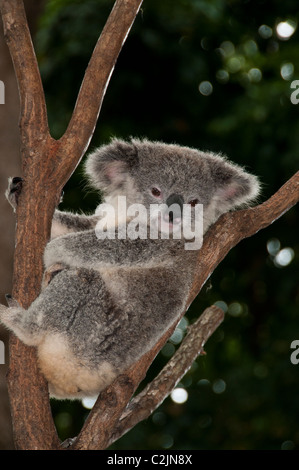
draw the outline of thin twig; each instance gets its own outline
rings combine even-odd
[[[114,441],[118,439],[136,424],[150,416],[172,391],[177,384],[190,368],[197,356],[204,353],[203,350],[205,344],[224,319],[224,313],[220,308],[214,305],[206,309],[195,323],[190,326],[186,335],[179,348],[170,360],[154,380],[146,386],[142,392],[132,399],[122,414],[108,444],[111,445]]]

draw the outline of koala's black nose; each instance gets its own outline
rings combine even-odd
[[[169,207],[173,206],[169,212],[169,222],[174,223],[172,222],[176,219],[181,219],[182,216],[183,206],[184,201],[182,196],[177,194],[173,194],[168,197],[166,201],[166,205]]]

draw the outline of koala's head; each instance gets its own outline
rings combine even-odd
[[[112,204],[117,211],[117,196],[126,196],[127,206],[134,204],[143,204],[150,213],[151,205],[164,204],[172,209],[164,216],[157,213],[157,224],[162,232],[166,227],[170,231],[181,224],[181,210],[189,204],[191,219],[194,215],[197,204],[203,204],[203,232],[223,213],[253,201],[259,193],[259,184],[256,177],[246,172],[240,167],[227,161],[224,157],[177,145],[133,139],[129,142],[115,139],[108,145],[101,147],[88,156],[85,168],[92,185],[102,191],[105,197],[105,202]]]

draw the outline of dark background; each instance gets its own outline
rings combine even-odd
[[[96,130],[89,149],[106,142],[113,136],[127,138],[131,135],[180,144],[222,153],[260,177],[263,187],[260,203],[269,197],[298,169],[299,107],[290,102],[291,82],[299,77],[299,46],[298,1],[294,0],[162,0],[145,0],[119,58],[106,94]],[[178,386],[187,390],[188,398],[182,405],[168,398],[153,415],[113,445],[114,449],[299,449],[299,367],[290,362],[291,342],[299,338],[298,243],[298,209],[293,208],[279,220],[252,238],[241,242],[220,265],[189,310],[187,318],[177,333],[184,332],[187,322],[191,322],[210,304],[219,301],[226,311],[226,320],[206,345],[207,356],[199,357]],[[67,126],[88,60],[113,3],[106,0],[49,0],[45,5],[34,40],[45,88],[52,137],[59,138]],[[52,407],[61,439],[77,434],[88,412],[80,402],[53,401]],[[63,209],[92,211],[100,199],[85,188],[80,165],[66,186]],[[178,334],[163,350],[150,369],[147,380],[153,377],[173,352],[181,339]],[[296,29],[289,38],[280,38],[276,29],[278,24],[287,21]],[[293,260],[283,267],[284,253]]]

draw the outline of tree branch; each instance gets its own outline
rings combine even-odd
[[[73,447],[89,449],[105,448],[143,419],[149,415],[151,410],[155,409],[169,392],[181,372],[180,368],[171,361],[170,368],[166,367],[156,379],[142,392],[129,403],[132,395],[142,380],[155,357],[172,334],[177,324],[214,270],[231,249],[243,239],[251,236],[275,221],[294,205],[299,199],[299,171],[286,183],[267,201],[253,208],[233,212],[225,214],[213,225],[205,236],[202,248],[199,251],[194,276],[194,280],[186,306],[180,317],[159,340],[154,347],[143,356],[129,369],[112,383],[104,392],[99,395],[97,402]],[[106,393],[113,393],[114,399],[113,403],[114,409],[113,414],[116,425],[114,429],[110,427],[108,432],[106,418],[102,416],[100,410],[105,409]],[[205,316],[200,318],[192,333],[192,337],[206,338],[204,331],[199,331],[204,324]],[[198,344],[193,343],[194,352],[190,350],[187,361],[198,354]],[[168,374],[172,367],[179,368],[173,383]],[[182,344],[173,360],[180,360],[183,354],[181,350]],[[121,385],[124,381],[126,376],[130,386],[123,390]],[[93,421],[93,436],[89,434],[88,424]],[[216,313],[216,307],[212,307],[204,314],[209,316],[212,312]],[[160,392],[159,388],[165,379],[165,389]],[[101,434],[103,428],[107,429],[104,439]],[[219,316],[219,323],[215,320],[214,330],[221,321]],[[186,338],[187,344],[191,345],[192,340]],[[110,438],[106,437],[110,432]],[[98,443],[102,447],[96,447]],[[126,408],[124,403],[128,403]]]
[[[206,342],[222,322],[224,318],[224,312],[218,307],[214,305],[205,310],[196,322],[189,327],[186,335],[179,348],[170,360],[154,380],[150,383],[134,398],[131,401],[120,417],[120,418],[107,445],[110,445],[138,423],[151,415],[171,392],[177,384],[190,368],[198,355],[205,354],[203,349]]]
[[[42,254],[49,235],[51,222],[57,199],[66,181],[74,170],[87,147],[93,133],[105,91],[119,53],[143,0],[117,0],[92,56],[83,81],[73,115],[66,132],[60,140],[56,141],[49,135],[44,95],[36,60],[21,0],[0,0],[5,33],[16,71],[21,99],[21,143],[24,186],[19,200],[14,271],[14,296],[26,309],[38,294],[42,276]],[[160,394],[156,388],[166,376],[169,389],[173,383],[166,367],[159,377],[126,406],[154,358],[173,332],[178,319],[170,329],[163,335],[152,350],[148,352],[132,367],[101,394],[73,448],[105,448],[115,437],[125,432],[131,424],[137,422],[158,405],[165,394],[170,393],[165,388]],[[38,370],[34,349],[26,347],[12,335],[10,351],[11,358],[8,382],[12,408],[16,447],[22,449],[58,449],[58,440],[50,410],[46,382]],[[224,215],[210,230],[200,251],[193,284],[185,311],[210,275],[231,248],[244,238],[250,236],[271,223],[298,201],[298,184],[299,172],[271,198],[255,208]],[[197,354],[199,349],[197,344],[193,352]],[[140,407],[140,403],[144,405],[144,411]],[[137,417],[133,418],[134,409]]]
[[[69,155],[78,155],[75,157],[79,160],[86,150],[92,137],[105,93],[117,59],[120,52],[142,3],[143,0],[116,0],[116,1],[100,37],[96,45],[85,74],[79,93],[73,114],[67,129],[60,141],[64,154]],[[62,168],[65,172],[65,177],[67,181],[71,174],[64,161]]]
[[[26,129],[30,135],[47,135],[48,127],[46,107],[43,89],[35,54],[32,43],[23,3],[22,1],[9,1],[1,0],[0,4],[3,21],[5,38],[10,50],[18,82],[22,113],[21,114],[20,126],[23,132]],[[24,58],[26,58],[26,66],[24,66]],[[40,126],[35,126],[37,121]]]
[[[20,122],[22,166],[24,182],[17,209],[17,225],[14,264],[13,296],[26,309],[39,294],[43,270],[42,257],[45,246],[49,238],[52,217],[63,187],[74,170],[87,147],[94,130],[105,91],[119,53],[141,4],[143,0],[117,0],[88,66],[71,121],[65,135],[57,142],[49,134],[45,101],[41,80],[22,1],[18,0],[0,0],[0,5],[6,39],[14,65],[20,93]],[[35,349],[26,346],[11,334],[10,351],[10,366],[7,380],[10,398],[16,449],[53,449],[59,447],[59,442],[53,422],[48,397],[47,384],[37,365]]]
[[[224,259],[228,252],[242,240],[251,236],[271,224],[298,202],[299,198],[299,170],[271,197],[263,203],[252,208],[228,213],[224,214],[209,230],[204,239],[203,245],[198,254],[197,267],[192,288],[191,288],[187,306],[189,306],[198,294],[204,284],[221,261]]]
[[[18,220],[14,264],[13,295],[26,309],[39,293],[39,288],[43,270],[42,259],[43,250],[49,233],[49,225],[54,209],[54,203],[38,196],[42,182],[37,184],[41,170],[40,165],[50,141],[48,130],[47,117],[43,90],[24,9],[23,2],[14,0],[1,0],[0,4],[3,21],[5,36],[14,65],[19,87],[20,101],[20,120],[22,167],[26,180],[24,189],[18,209]],[[47,384],[37,365],[35,349],[27,347],[11,334],[10,339],[10,363],[7,381],[10,399],[15,443],[16,448],[43,449],[58,447],[59,442],[52,419],[47,389]],[[27,182],[31,190],[26,190]],[[27,240],[31,240],[30,247]]]
[[[191,366],[196,357],[203,352],[203,346],[225,317],[223,311],[214,305],[204,311],[200,318],[190,327],[180,347],[171,359],[155,379],[136,397],[127,405],[128,400],[124,398],[126,394],[132,396],[134,389],[134,385],[128,376],[122,375],[109,387],[103,393],[97,402],[73,448],[78,449],[103,449],[119,438],[140,421],[148,417],[170,393],[178,382]],[[103,420],[103,413],[108,414]],[[110,405],[112,403],[112,414]]]

